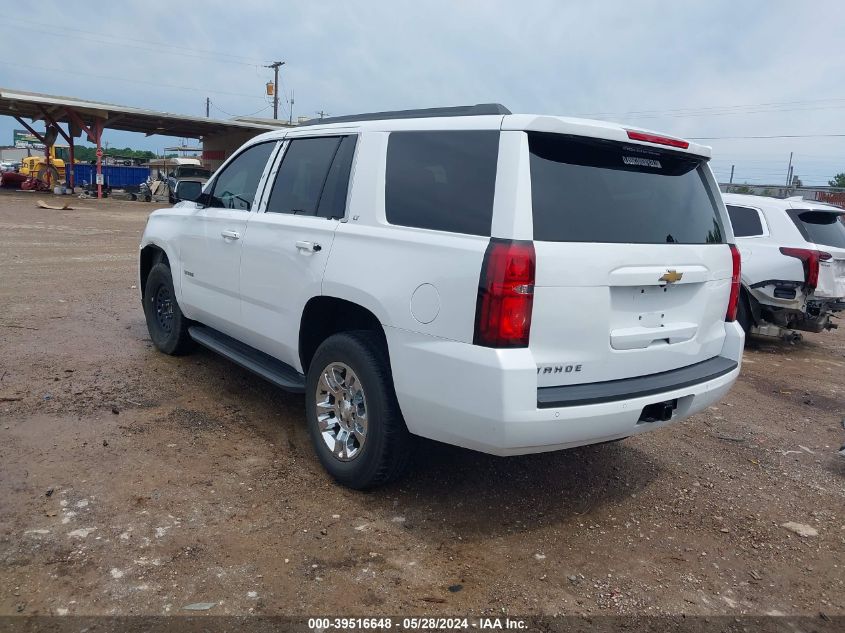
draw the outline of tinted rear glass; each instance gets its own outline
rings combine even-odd
[[[756,209],[730,205],[726,205],[733,231],[735,237],[750,237],[763,235],[763,229],[759,213]]]
[[[608,141],[541,133],[529,133],[534,230],[534,239],[545,241],[632,243],[672,243],[691,244],[724,243],[724,235],[713,188],[702,159],[672,152]]]
[[[841,213],[821,211],[791,211],[790,215],[807,241],[820,245],[842,248],[845,248],[845,224],[841,223]]]
[[[390,134],[387,153],[385,204],[387,221],[392,224],[460,233],[489,236],[491,231],[493,202],[498,154],[499,131],[471,131],[395,132]]]

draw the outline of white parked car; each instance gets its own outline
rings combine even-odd
[[[305,393],[306,422],[320,461],[337,480],[356,489],[376,486],[402,473],[418,435],[498,455],[526,454],[619,439],[687,417],[723,398],[739,375],[744,334],[735,320],[740,267],[727,216],[708,164],[709,149],[682,140],[605,123],[552,116],[513,115],[498,104],[344,117],[261,135],[244,145],[215,173],[198,199],[152,213],[140,244],[140,288],[151,339],[162,352],[178,355],[193,339],[283,388]]]
[[[723,194],[738,247],[742,257],[742,289],[738,319],[747,332],[792,337],[792,330],[817,332],[836,327],[830,316],[845,308],[845,225],[841,220],[845,209],[798,198],[781,199],[741,194]]]

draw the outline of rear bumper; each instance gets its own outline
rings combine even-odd
[[[654,395],[700,385],[730,373],[738,367],[738,363],[731,359],[718,356],[708,360],[674,370],[660,373],[604,382],[537,388],[537,402],[538,408],[568,407],[617,401]]]
[[[739,375],[744,336],[738,324],[731,323],[726,325],[728,334],[720,357],[725,359],[718,371],[703,374],[691,383],[687,381],[641,395],[628,391],[615,400],[565,406],[538,406],[537,365],[529,350],[493,350],[386,327],[397,398],[409,429],[413,433],[436,440],[496,455],[514,455],[556,450],[621,438],[662,427],[698,412],[723,398]],[[677,407],[671,421],[639,423],[643,407],[668,400],[677,400]]]

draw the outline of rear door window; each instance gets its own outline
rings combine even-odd
[[[792,210],[788,213],[806,240],[815,244],[839,248],[845,248],[845,225],[841,220],[842,213],[824,211],[802,210]]]
[[[498,130],[462,130],[458,131],[413,132],[395,132],[390,134],[387,152],[385,207],[387,221],[391,224],[490,237],[498,153],[499,135]]]
[[[333,160],[341,141],[341,137],[297,138],[291,141],[284,155],[270,195],[266,211],[273,213],[316,215],[321,196]]]
[[[721,244],[725,239],[717,199],[718,193],[702,159],[681,153],[604,140],[531,132],[529,138],[534,234],[534,240],[567,242]]]
[[[730,205],[726,205],[735,237],[758,237],[764,235],[760,214],[756,209],[745,207]]]

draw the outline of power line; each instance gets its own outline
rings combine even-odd
[[[95,42],[102,43],[102,38],[116,39],[120,43],[127,41],[139,42],[148,45],[152,45],[160,47],[188,51],[197,54],[204,54],[211,56],[233,60],[233,63],[238,63],[250,66],[260,66],[260,62],[255,61],[245,57],[204,49],[200,49],[157,41],[98,33],[93,31],[63,26],[61,31],[50,33],[62,37],[71,37],[62,31],[70,31],[95,36]],[[37,33],[42,34],[46,26],[41,23],[15,17],[4,17],[4,22],[16,22],[28,24],[37,27]],[[159,49],[148,48],[148,50],[163,52]]]
[[[81,71],[69,70],[45,67],[27,64],[25,68],[52,72],[56,72],[64,74],[71,74],[101,79],[137,84],[149,85],[161,88],[167,88],[185,90],[197,92],[210,93],[249,98],[264,99],[253,95],[224,91],[169,84],[165,84],[158,82],[145,81],[141,79],[109,76]],[[7,66],[12,66],[19,68],[21,64],[16,64],[0,61],[0,65]]]
[[[685,137],[691,140],[724,140],[747,139],[753,139],[757,140],[766,139],[791,138],[826,138],[845,137],[845,133],[835,133],[831,134],[816,134],[794,135],[765,135],[743,136],[726,136],[696,137]]]
[[[684,118],[714,116],[741,115],[767,114],[771,113],[802,112],[842,109],[845,108],[845,104],[841,105],[819,106],[808,107],[780,108],[749,110],[739,110],[715,112],[694,112],[675,114],[633,115],[626,117],[614,117],[616,118],[639,119],[672,118]]]
[[[184,52],[177,52],[164,50],[122,42],[109,42],[98,39],[85,37],[77,35],[71,35],[59,32],[44,31],[39,29],[38,35],[45,35],[71,38],[77,41],[79,40],[93,42],[99,45],[116,46],[123,48],[133,49],[151,52],[156,54],[172,56],[176,53],[181,57],[210,60],[219,63],[225,63],[241,65],[253,67],[258,65],[256,64],[221,58],[214,58],[207,55],[195,54]]]
[[[290,118],[292,115],[290,100],[286,88],[285,82],[284,80],[284,76],[280,76],[279,80],[282,89],[282,93],[284,96],[284,104],[288,104],[287,105],[286,110],[283,104],[283,108]]]
[[[605,112],[582,114],[574,115],[577,116],[609,116],[619,117],[626,116],[653,115],[657,116],[674,114],[683,115],[693,115],[696,113],[705,113],[711,111],[728,111],[746,108],[756,108],[824,103],[837,102],[845,102],[845,98],[828,98],[824,99],[780,102],[772,102],[752,104],[743,104],[719,106],[704,106],[692,108],[678,108],[662,110],[646,110],[622,112]]]
[[[722,163],[733,164],[737,164],[741,163],[758,165],[770,167],[774,164],[779,166],[782,162],[781,158],[765,159],[739,158],[726,158],[722,155],[711,159],[711,164]],[[824,159],[812,159],[803,158],[804,155],[795,152],[795,157],[801,157],[802,163],[807,164],[813,164],[835,162],[840,161],[841,157],[832,156]]]
[[[841,157],[827,156],[823,156],[812,154],[807,154],[796,152],[795,151],[795,155],[800,157],[809,158],[813,160],[841,160]]]
[[[246,114],[233,114],[228,112],[221,108],[213,101],[209,101],[212,107],[224,114],[233,118],[253,116],[267,110],[271,107],[270,103],[263,108],[254,112]]]

